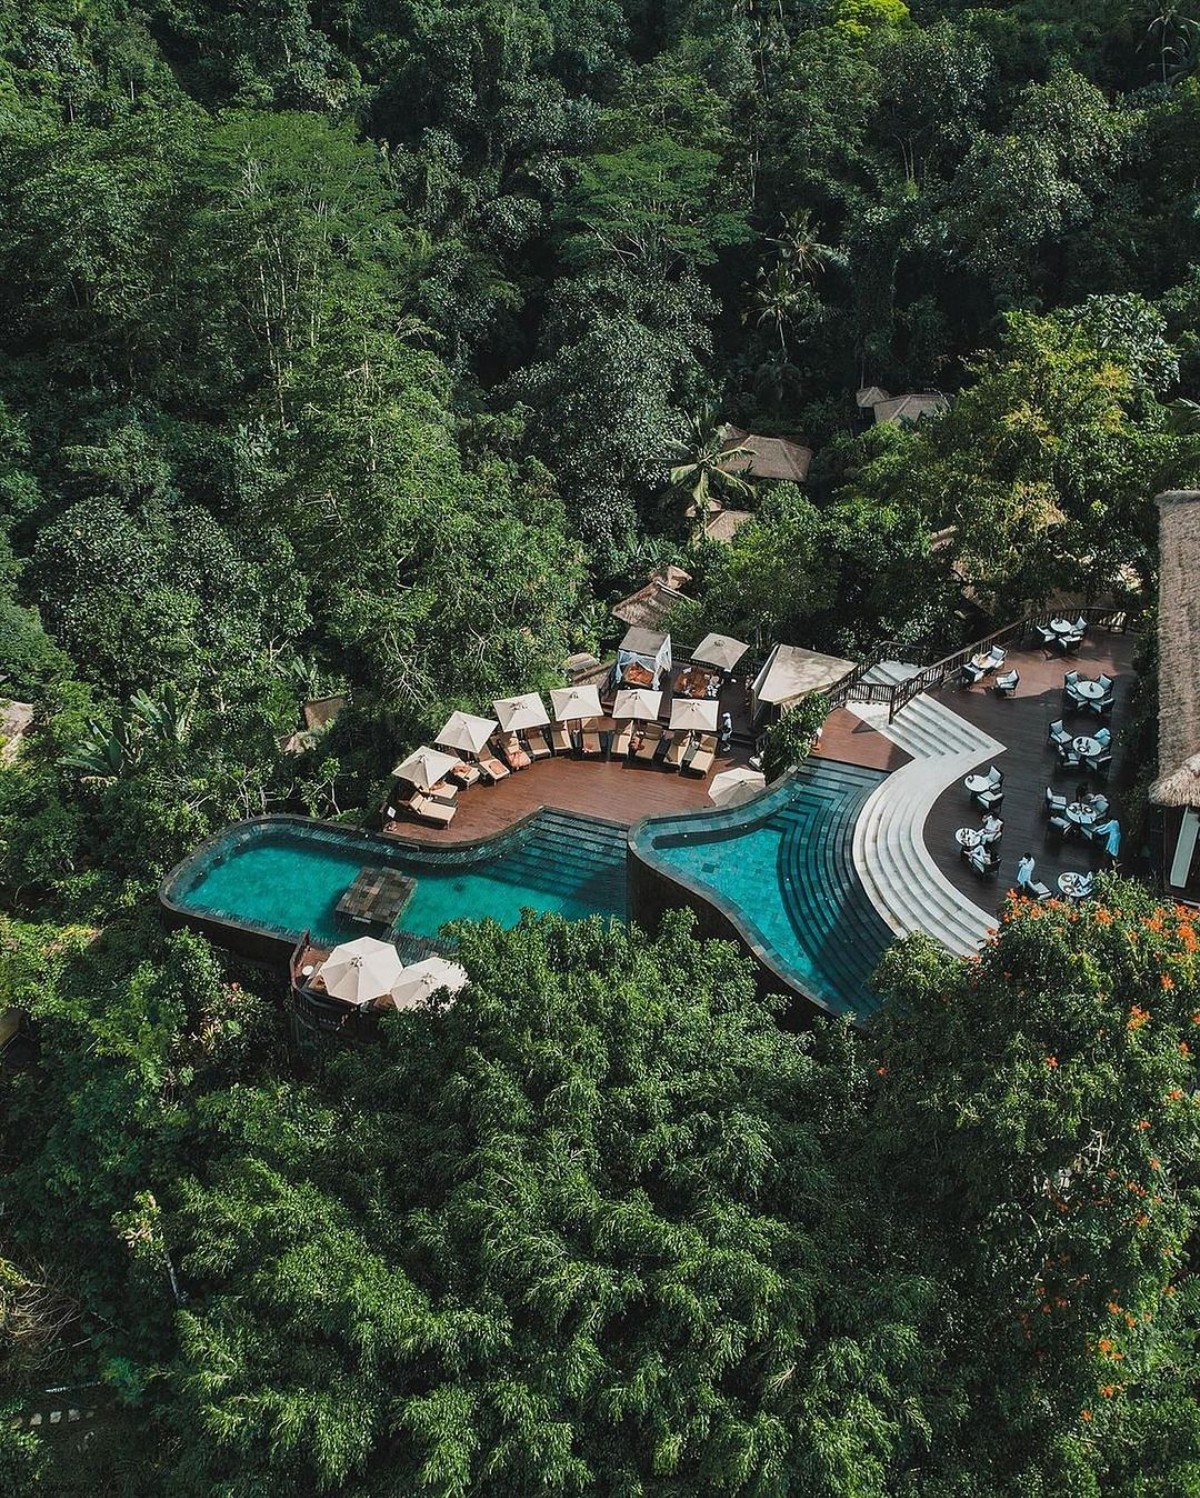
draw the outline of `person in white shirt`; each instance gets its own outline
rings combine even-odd
[[[1027,891],[1031,888],[1034,878],[1035,861],[1032,855],[1027,852],[1018,863],[1016,874],[1017,886],[1018,890]]]

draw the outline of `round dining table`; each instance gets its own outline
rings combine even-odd
[[[955,832],[955,840],[962,849],[969,850],[979,846],[982,840],[982,831],[976,828],[962,827]]]
[[[1098,819],[1098,814],[1095,810],[1084,803],[1079,801],[1069,804],[1066,810],[1067,819],[1078,826],[1092,826]]]
[[[1104,696],[1105,690],[1099,681],[1087,679],[1081,679],[1074,683],[1073,692],[1080,698],[1086,701],[1100,701]]]
[[[1057,882],[1060,892],[1069,898],[1073,898],[1088,887],[1088,875],[1067,871],[1060,875]]]
[[[964,785],[970,794],[975,794],[983,792],[992,788],[992,783],[987,776],[973,773],[965,778]]]
[[[1101,754],[1103,746],[1098,739],[1088,736],[1081,736],[1073,739],[1072,746],[1076,754],[1082,758],[1093,758]]]
[[[1057,634],[1064,635],[1068,635],[1074,633],[1075,627],[1073,623],[1063,618],[1055,618],[1050,621],[1049,628]]]

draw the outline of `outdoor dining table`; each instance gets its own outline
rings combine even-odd
[[[1055,618],[1050,621],[1049,628],[1057,634],[1066,635],[1074,634],[1076,626],[1072,622],[1062,618]]]
[[[1067,871],[1060,875],[1057,881],[1060,892],[1070,898],[1074,897],[1083,889],[1087,887],[1088,875]]]
[[[970,774],[965,778],[964,785],[970,794],[980,793],[992,788],[992,783],[987,776],[976,774]]]
[[[982,831],[976,828],[962,827],[955,832],[955,838],[959,846],[965,850],[969,850],[979,846],[982,841]]]
[[[1088,736],[1081,736],[1073,739],[1072,744],[1075,753],[1082,758],[1093,758],[1099,756],[1103,751],[1103,746],[1098,739]]]
[[[1092,808],[1081,802],[1072,802],[1066,809],[1066,815],[1069,821],[1080,826],[1092,826],[1098,819],[1098,813]]]
[[[1080,679],[1075,682],[1073,688],[1074,694],[1085,701],[1100,701],[1104,696],[1105,690],[1100,682],[1088,679]]]

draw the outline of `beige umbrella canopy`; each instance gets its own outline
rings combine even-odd
[[[714,666],[721,671],[731,671],[749,648],[747,644],[732,638],[710,632],[692,654],[693,662]]]
[[[318,970],[328,994],[345,1002],[362,1006],[388,993],[402,971],[402,964],[392,944],[367,936],[336,946]]]
[[[685,698],[675,698],[672,703],[670,728],[698,731],[715,731],[717,727],[718,703],[712,700]]]
[[[513,733],[548,724],[549,718],[539,693],[532,692],[505,699],[494,700],[493,707],[501,727],[507,733]]]
[[[432,994],[440,989],[447,989],[452,995],[458,993],[467,983],[468,975],[461,966],[436,956],[405,966],[390,987],[388,997],[396,1009],[412,1008],[427,1001]]]
[[[765,774],[744,768],[735,768],[720,773],[714,777],[708,792],[710,800],[719,807],[731,807],[744,803],[760,793],[766,786]]]
[[[478,754],[487,743],[497,725],[497,720],[481,717],[460,711],[452,714],[438,734],[436,740],[439,745],[471,754]]]
[[[407,781],[421,790],[428,791],[445,777],[459,762],[457,758],[427,746],[423,746],[393,769],[392,773],[395,778]]]
[[[634,719],[651,720],[659,717],[662,695],[661,691],[651,691],[641,688],[618,690],[612,713],[613,719]]]
[[[601,716],[603,711],[599,698],[598,689],[593,685],[580,685],[550,691],[556,720],[561,721],[591,718]]]

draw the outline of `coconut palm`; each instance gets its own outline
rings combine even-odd
[[[688,494],[696,512],[703,524],[715,500],[722,496],[744,498],[753,497],[754,487],[737,473],[729,470],[751,456],[749,449],[741,445],[731,446],[713,412],[707,408],[689,418],[688,439],[675,442],[677,462],[670,468],[670,489]]]
[[[1155,14],[1147,27],[1147,37],[1158,50],[1158,65],[1163,86],[1191,71],[1194,65],[1193,50],[1194,35],[1200,24],[1193,18],[1182,14],[1182,7],[1167,0],[1155,6]]]

